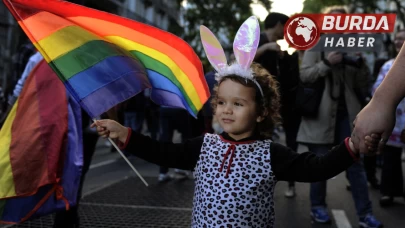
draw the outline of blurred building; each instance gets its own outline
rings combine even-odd
[[[174,30],[178,31],[182,29],[180,23],[181,12],[177,1],[173,0],[69,0],[72,2],[103,11],[119,15],[144,23],[169,31]],[[0,87],[5,87],[11,80],[11,59],[18,49],[25,41],[26,37],[4,4],[0,4]]]
[[[11,57],[14,51],[16,50],[17,44],[15,41],[20,31],[16,22],[4,4],[0,4],[0,86],[4,89],[7,82],[7,75],[10,70],[11,62]]]
[[[171,0],[101,0],[82,0],[86,6],[120,15],[137,21],[155,26],[164,30],[170,30],[169,25],[179,25],[180,17],[180,10],[177,1]]]

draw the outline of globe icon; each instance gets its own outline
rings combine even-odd
[[[307,17],[300,16],[290,20],[285,29],[286,39],[289,44],[300,50],[307,49],[315,45],[319,37],[318,30],[313,20]]]

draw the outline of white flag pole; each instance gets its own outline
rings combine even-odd
[[[110,142],[112,144],[122,157],[132,169],[135,173],[142,181],[148,188],[148,184],[141,175],[132,164],[123,153],[116,144],[111,138],[108,138],[108,139]],[[95,119],[93,119],[93,120],[95,124],[97,120]]]

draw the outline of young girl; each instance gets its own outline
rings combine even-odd
[[[325,180],[335,176],[346,169],[359,157],[349,138],[334,148],[326,156],[318,157],[310,152],[299,154],[280,144],[273,143],[270,139],[273,128],[280,120],[279,110],[280,106],[276,82],[270,74],[258,64],[244,63],[242,57],[237,55],[237,63],[221,68],[219,63],[215,64],[218,75],[218,84],[214,91],[212,102],[214,113],[224,131],[221,135],[209,134],[189,140],[180,144],[158,142],[150,138],[136,133],[112,120],[99,120],[93,125],[103,137],[118,138],[122,148],[147,161],[164,166],[195,171],[195,188],[192,227],[273,227],[275,217],[273,195],[275,185],[277,181],[288,181],[311,182]],[[367,137],[369,149],[376,149],[378,144],[378,136]],[[212,62],[211,56],[207,55]]]

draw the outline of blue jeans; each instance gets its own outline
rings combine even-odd
[[[346,176],[350,182],[352,195],[355,204],[357,215],[361,218],[372,212],[372,204],[369,198],[367,180],[366,173],[362,162],[358,161],[346,170]],[[322,207],[326,207],[326,201],[325,203],[327,185],[325,180],[321,182],[311,183],[310,191],[311,208]],[[347,115],[342,115],[344,116],[338,114],[336,127],[335,136],[337,142],[342,142],[345,138],[350,136],[350,129],[349,120]],[[308,149],[319,156],[323,156],[325,154],[331,149],[332,145],[309,144]]]

